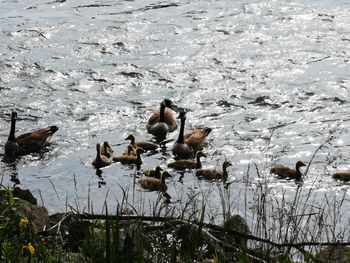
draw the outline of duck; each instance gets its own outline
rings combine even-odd
[[[165,175],[163,171],[160,179],[154,178],[155,177],[150,177],[142,179],[141,178],[138,182],[142,188],[147,189],[151,191],[160,191],[164,192],[167,190],[167,186],[165,182]]]
[[[5,145],[5,155],[11,158],[16,157],[20,155],[24,155],[37,152],[41,150],[45,146],[48,144],[48,141],[51,137],[59,128],[56,126],[49,126],[49,127],[36,130],[20,135],[16,137],[15,134],[15,129],[17,117],[17,113],[12,111],[11,116],[11,126],[9,135],[8,140]]]
[[[112,148],[107,141],[104,141],[102,145],[101,152],[101,154],[107,157],[108,158],[110,158],[112,156],[113,152],[114,152]]]
[[[228,167],[232,165],[229,161],[224,161],[223,165],[222,166],[222,170],[217,169],[213,168],[206,168],[196,169],[195,174],[195,175],[201,179],[212,180],[221,180],[225,182],[226,182],[228,177],[227,168]]]
[[[184,142],[184,129],[186,117],[186,112],[180,112],[178,117],[177,118],[181,120],[180,130],[179,135],[177,140],[174,144],[172,150],[173,156],[174,154],[176,158],[185,159],[186,159],[190,158],[192,154],[192,150],[190,146]]]
[[[155,143],[148,141],[139,141],[135,142],[135,136],[132,134],[131,134],[124,140],[130,140],[130,145],[132,145],[135,150],[137,147],[141,147],[144,151],[154,151],[159,148],[159,145]]]
[[[160,106],[160,109],[153,113],[149,119],[146,128],[148,132],[161,140],[165,138],[168,132],[172,132],[176,130],[177,126],[176,120],[173,115],[171,109],[172,111],[172,101],[168,99],[164,99]]]
[[[285,166],[281,165],[277,165],[270,170],[270,172],[279,176],[279,178],[288,178],[292,179],[301,180],[302,174],[299,167],[306,166],[302,161],[297,161],[296,166],[295,164],[295,169]]]
[[[141,153],[142,155],[145,151],[141,148],[139,146],[136,150],[136,156],[132,155],[127,155],[113,156],[112,159],[115,162],[119,162],[123,164],[133,164],[140,165],[142,164]],[[131,152],[133,150],[131,144],[130,146],[129,144],[128,149]]]
[[[168,172],[163,170],[160,166],[156,166],[156,168],[152,169],[147,169],[143,170],[143,174],[147,176],[148,177],[153,177],[159,179],[160,179],[162,174],[164,175],[162,176],[168,177],[172,177]]]
[[[202,164],[200,160],[201,157],[206,157],[206,156],[202,151],[198,151],[194,160],[183,159],[177,160],[167,165],[169,168],[178,169],[176,170],[194,169],[198,169],[202,167]]]
[[[97,154],[95,159],[93,160],[92,165],[96,167],[95,168],[99,169],[100,168],[108,166],[112,163],[111,162],[106,156],[101,154],[101,144],[97,143],[99,144],[96,144],[96,148]]]
[[[344,170],[346,171],[341,171],[337,172],[332,175],[332,178],[342,181],[346,182],[350,181],[350,170]]]

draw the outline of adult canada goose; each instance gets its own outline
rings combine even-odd
[[[101,168],[107,166],[111,164],[111,161],[106,156],[102,155],[101,155],[101,145],[98,143],[96,146],[96,150],[97,152],[96,157],[91,164],[97,168]]]
[[[163,171],[160,179],[158,179],[153,177],[143,178],[145,179],[141,179],[137,182],[141,185],[142,188],[147,189],[151,191],[160,191],[164,192],[167,190],[167,186],[165,182],[165,175]]]
[[[137,147],[141,147],[144,151],[154,151],[159,148],[159,145],[149,141],[139,141],[135,142],[135,136],[132,134],[131,134],[124,140],[130,140],[130,143],[133,147],[135,150]]]
[[[298,161],[295,166],[295,169],[285,166],[281,165],[277,165],[270,170],[270,172],[275,174],[279,176],[281,178],[289,178],[293,179],[300,180],[302,176],[302,174],[299,167],[306,166],[302,161]]]
[[[206,156],[202,151],[198,151],[196,154],[195,160],[181,159],[168,164],[168,167],[171,168],[180,170],[189,169],[198,169],[202,167],[202,165],[200,159],[202,157],[206,157]]]
[[[165,99],[161,104],[159,111],[158,110],[154,113],[151,116],[146,126],[148,133],[149,133],[161,139],[165,138],[167,133],[176,130],[177,127],[176,120],[173,115],[171,109],[172,111],[172,104],[171,100]]]
[[[179,116],[177,118],[181,120],[180,130],[179,135],[177,140],[174,144],[173,149],[172,147],[172,152],[177,158],[186,159],[190,158],[192,154],[192,150],[189,145],[187,145],[184,141],[184,129],[186,117],[186,112],[180,112]]]
[[[7,141],[5,145],[5,155],[11,158],[17,157],[19,155],[23,155],[40,151],[48,143],[48,139],[58,130],[58,126],[52,126],[32,131],[21,135],[17,137],[15,135],[15,129],[17,117],[17,113],[12,111],[11,118],[11,127],[9,136]]]
[[[102,145],[103,145],[101,149],[101,155],[103,155],[107,157],[108,158],[110,158],[112,156],[113,152],[114,152],[112,148],[106,140]]]
[[[333,178],[339,180],[346,182],[350,181],[350,170],[346,170],[344,171],[340,171],[332,175]]]
[[[159,179],[160,179],[162,174],[163,174],[164,177],[172,177],[168,172],[163,170],[160,166],[155,167],[157,168],[151,169],[147,169],[143,170],[143,174],[144,174],[149,177],[153,177]]]
[[[142,148],[138,147],[136,150],[136,156],[132,155],[125,155],[117,156],[113,156],[113,158],[112,158],[114,162],[119,162],[123,164],[133,164],[140,165],[142,164],[141,155],[142,153],[143,155],[144,151]],[[132,150],[132,146],[130,144],[128,147],[129,150]]]
[[[198,169],[195,171],[195,175],[201,179],[212,180],[217,180],[221,179],[222,181],[226,182],[228,177],[227,168],[228,167],[232,165],[229,161],[226,161],[223,163],[222,170],[220,170],[213,168],[206,168]]]

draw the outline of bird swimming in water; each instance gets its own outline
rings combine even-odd
[[[184,159],[177,160],[167,165],[169,168],[178,169],[176,170],[194,169],[198,169],[202,167],[202,165],[200,159],[202,157],[206,157],[206,156],[202,151],[198,151],[194,160]]]
[[[346,170],[344,171],[340,171],[333,174],[332,177],[333,178],[341,181],[348,182],[350,181],[350,170]]]
[[[130,155],[136,155],[136,148],[139,147],[143,149],[145,151],[154,151],[159,148],[159,145],[155,143],[148,141],[135,141],[135,136],[132,134],[131,134],[124,140],[130,140],[130,144],[133,148],[132,154]],[[123,153],[126,154],[126,152]],[[128,149],[127,150],[128,152]]]
[[[295,166],[295,168],[296,169],[281,165],[277,165],[270,170],[270,172],[279,176],[279,178],[288,178],[292,179],[301,180],[302,176],[302,174],[299,167],[306,166],[302,161],[298,161]]]
[[[123,164],[132,164],[141,165],[142,163],[141,154],[145,153],[143,152],[145,151],[141,148],[139,146],[136,150],[136,156],[132,155],[125,155],[125,154],[118,156],[113,156],[112,159],[115,162],[119,162]],[[128,148],[131,152],[132,149],[132,146],[130,145],[129,144]]]
[[[212,180],[221,180],[224,182],[226,182],[228,177],[227,167],[231,166],[232,164],[228,161],[224,161],[223,165],[222,166],[222,170],[217,169],[213,168],[206,168],[196,169],[195,174],[195,175],[201,179]]]
[[[96,153],[96,158],[93,160],[92,165],[99,169],[100,168],[107,166],[109,166],[111,163],[111,161],[105,156],[101,154],[101,146],[98,142],[98,144],[96,144],[96,149],[97,155]]]
[[[153,135],[159,140],[164,140],[166,137],[167,133],[176,130],[177,126],[176,120],[173,115],[171,109],[172,111],[172,101],[167,99],[165,99],[161,104],[159,111],[158,110],[154,113],[151,116],[146,126],[148,133],[152,134]]]
[[[101,154],[107,157],[108,158],[110,158],[112,156],[113,152],[114,152],[112,148],[107,141],[104,141],[101,148]]]
[[[163,171],[160,179],[158,179],[153,177],[143,178],[145,179],[141,179],[137,182],[141,185],[142,188],[147,189],[151,191],[160,191],[164,192],[167,190],[167,186],[165,180],[165,175]]]
[[[48,141],[51,137],[59,128],[56,126],[49,126],[49,127],[36,130],[20,135],[16,137],[15,135],[15,131],[17,116],[17,112],[12,112],[11,117],[11,127],[9,135],[8,140],[5,145],[5,155],[11,159],[18,157],[20,155],[25,155],[31,153],[39,152],[42,148],[48,144]]]

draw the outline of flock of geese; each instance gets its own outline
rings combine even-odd
[[[150,116],[146,126],[147,132],[153,135],[158,143],[147,141],[136,141],[134,135],[130,134],[125,140],[131,141],[121,156],[113,156],[114,151],[107,141],[96,145],[96,158],[92,161],[92,165],[97,169],[108,166],[113,162],[117,162],[129,165],[134,164],[140,167],[142,163],[141,155],[148,151],[155,152],[165,140],[168,134],[177,130],[178,124],[174,114],[174,105],[170,99],[164,99],[161,103],[159,108]],[[180,170],[193,169],[196,176],[201,179],[226,181],[228,177],[227,168],[232,165],[228,160],[224,161],[222,165],[222,169],[208,168],[202,168],[201,157],[206,157],[203,151],[206,137],[210,134],[212,128],[198,128],[185,133],[186,111],[180,111],[177,119],[180,119],[180,128],[177,139],[173,145],[172,152],[175,161],[168,163],[166,167],[176,170]],[[15,135],[17,115],[16,111],[11,113],[11,126],[8,139],[5,145],[5,160],[9,162],[16,160],[20,156],[41,151],[47,145],[50,138],[59,128],[56,126],[52,126],[36,130],[17,136]],[[141,187],[153,191],[160,191],[165,192],[167,188],[165,179],[172,176],[168,172],[159,166],[152,169],[142,171],[146,178],[142,178],[138,182]],[[277,165],[270,170],[271,173],[275,174],[280,178],[289,178],[297,180],[302,180],[302,173],[299,169],[305,165],[302,161],[298,161],[294,168],[281,165]],[[341,171],[333,174],[333,178],[344,181],[350,181],[350,171]]]

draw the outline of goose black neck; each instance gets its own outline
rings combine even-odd
[[[197,155],[196,158],[196,169],[202,168],[201,167],[200,155]]]
[[[99,147],[97,150],[96,160],[97,159],[101,159],[101,152]]]
[[[300,168],[298,165],[296,168],[296,173],[295,178],[298,182],[299,181],[302,179],[302,174],[300,170]]]
[[[159,122],[165,122],[165,108],[166,108],[164,104],[162,102],[160,109],[160,117]]]
[[[161,181],[162,185],[165,185],[165,176],[163,172],[161,175]]]
[[[225,164],[223,164],[223,178],[222,178],[224,182],[226,182],[228,177],[227,168]]]
[[[130,140],[130,144],[133,145],[135,144],[135,137],[131,136]]]
[[[142,165],[141,152],[139,151],[136,152],[137,155],[136,164],[140,165],[141,163]]]
[[[177,142],[178,143],[179,143],[183,144],[184,142],[184,130],[185,122],[186,118],[184,117],[182,118],[181,119],[181,123],[179,135]]]
[[[11,118],[11,126],[10,133],[8,139],[10,141],[14,141],[14,142],[16,141],[15,134],[15,128],[16,120],[15,118]]]

